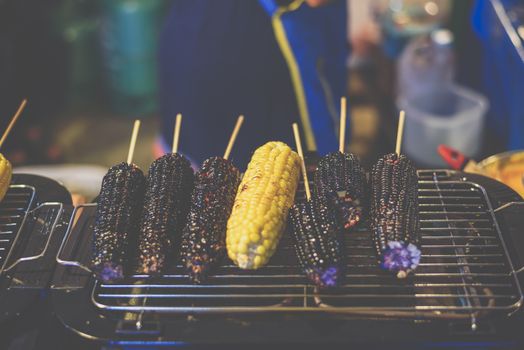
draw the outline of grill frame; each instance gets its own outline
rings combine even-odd
[[[53,180],[39,176],[27,174],[14,174],[8,193],[14,189],[31,189],[30,203],[26,203],[24,208],[20,210],[20,204],[18,211],[23,218],[19,218],[16,235],[12,234],[10,238],[9,250],[5,261],[1,261],[2,269],[0,276],[0,324],[4,328],[8,326],[17,329],[25,326],[21,321],[25,316],[33,320],[44,317],[40,307],[44,305],[45,297],[42,291],[48,289],[56,264],[54,259],[58,246],[67,226],[62,224],[65,217],[69,218],[72,210],[71,194],[64,187]],[[0,207],[5,206],[6,202],[2,201]]]
[[[10,259],[17,244],[21,234],[23,230],[24,225],[28,217],[30,212],[33,208],[36,196],[36,189],[34,186],[18,184],[9,185],[9,189],[4,199],[1,203],[2,209],[6,202],[6,198],[13,194],[9,193],[14,190],[27,190],[31,191],[29,199],[25,204],[24,208],[17,208],[17,213],[21,215],[22,219],[18,225],[16,233],[8,244],[8,251],[6,255],[2,257],[3,259],[2,263],[0,267],[0,276],[1,276],[13,267],[12,263],[6,270],[6,266]],[[9,216],[8,219],[13,219],[15,216]]]
[[[487,215],[490,219],[483,219],[493,223],[495,237],[487,235],[486,231],[481,228],[482,234],[476,238],[472,236],[464,237],[462,227],[452,228],[454,230],[458,228],[462,235],[454,238],[459,239],[497,239],[503,250],[502,255],[507,268],[507,273],[500,274],[488,273],[470,273],[471,276],[462,274],[458,276],[464,281],[464,277],[491,278],[498,278],[507,275],[511,286],[516,293],[512,297],[512,302],[502,306],[472,306],[471,299],[482,299],[511,298],[505,295],[485,296],[477,294],[469,295],[468,289],[474,290],[490,285],[484,285],[464,282],[465,297],[471,306],[442,306],[428,305],[424,307],[419,306],[393,307],[362,306],[342,307],[327,307],[321,300],[334,297],[330,295],[315,296],[314,290],[303,277],[299,269],[295,267],[296,274],[286,276],[290,278],[302,279],[303,282],[296,284],[267,286],[265,287],[257,286],[257,288],[275,288],[290,287],[304,290],[302,295],[283,294],[279,295],[259,295],[259,297],[277,298],[284,299],[291,296],[303,299],[302,306],[290,306],[280,303],[269,305],[220,307],[212,306],[197,307],[193,306],[180,307],[166,306],[147,306],[148,299],[159,299],[166,296],[142,293],[144,297],[141,305],[112,305],[103,304],[99,301],[100,293],[96,293],[100,285],[98,281],[92,281],[83,287],[89,289],[89,300],[95,311],[106,315],[113,314],[118,318],[122,313],[133,313],[139,316],[139,321],[146,314],[188,315],[241,314],[247,315],[303,313],[312,314],[330,314],[334,316],[374,317],[387,318],[420,319],[437,319],[452,320],[463,319],[471,321],[472,326],[476,324],[477,318],[494,313],[500,313],[510,316],[520,310],[523,299],[522,290],[513,265],[488,194],[484,187],[476,183],[463,179],[443,180],[452,178],[448,171],[428,171],[435,176],[436,181],[423,180],[427,171],[419,171],[420,184],[431,184],[461,186],[470,186],[480,193],[487,209],[480,215]],[[85,273],[90,270],[85,263],[63,259],[62,253],[74,231],[69,227],[57,255],[57,261],[60,265],[79,268]],[[154,280],[143,287],[170,289],[210,289],[214,286],[173,285],[153,284]],[[438,249],[480,249],[489,248],[489,245],[454,245],[443,245]],[[160,278],[160,280],[183,278],[181,274],[169,274]],[[419,271],[415,276],[424,276],[420,270],[430,266],[423,257]],[[181,294],[172,295],[173,298],[199,298],[198,295]],[[107,286],[102,288],[111,289],[126,288],[121,284]],[[445,296],[432,295],[431,298],[448,298],[452,297],[459,298],[457,294]],[[142,283],[143,275],[136,275],[129,281],[138,281]],[[126,285],[131,289],[138,287],[127,281]],[[236,278],[245,278],[246,274],[242,271]],[[90,204],[83,208],[95,208],[97,204]],[[253,288],[253,285],[246,284],[241,288]],[[464,264],[457,263],[456,268],[463,268]],[[240,297],[238,295],[229,295],[224,298]],[[465,257],[459,255],[454,257],[458,260]],[[442,276],[449,276],[449,273],[442,272]],[[279,251],[285,250],[287,247],[279,247]],[[462,198],[450,198],[454,200],[465,200]],[[437,235],[435,240],[444,239]],[[435,220],[428,220],[428,223],[435,223]],[[491,287],[497,287],[497,283],[493,283]],[[357,275],[358,278],[366,278],[362,275]],[[458,192],[466,190],[454,190],[451,192]],[[466,263],[467,266],[480,267]],[[382,274],[380,278],[389,278]],[[484,266],[495,267],[488,265],[485,261]],[[421,198],[425,200],[436,198]],[[129,299],[138,299],[134,293],[134,298]],[[68,289],[67,285],[61,288]],[[387,295],[388,298],[396,296]],[[84,232],[84,237],[89,235]],[[441,258],[446,258],[444,253]],[[466,215],[472,215],[468,211]],[[273,269],[279,269],[276,265]],[[233,267],[225,267],[226,270]],[[476,258],[474,253],[471,257]],[[252,277],[256,281],[257,277]],[[456,282],[454,286],[459,286]],[[370,297],[366,293],[365,297]],[[113,299],[117,299],[113,294]],[[395,279],[396,283],[400,283]],[[452,215],[456,214],[446,213]]]
[[[9,186],[6,196],[0,204],[0,212],[6,204],[8,205],[12,203],[6,198],[13,195],[12,191],[29,191],[28,195],[28,199],[21,208],[16,208],[15,214],[8,216],[4,216],[0,217],[0,226],[6,225],[1,221],[22,218],[15,224],[16,228],[16,233],[10,232],[13,236],[7,243],[7,254],[4,256],[0,256],[2,263],[0,267],[0,277],[8,275],[17,266],[21,263],[37,260],[43,257],[48,250],[57,226],[61,217],[64,212],[64,203],[58,202],[49,202],[37,203],[37,188],[31,185],[15,184]],[[20,249],[19,245],[21,239],[26,239],[30,236],[37,233],[32,228],[27,231],[27,226],[31,220],[40,222],[44,228],[46,235],[45,243],[42,250],[37,253],[33,252],[32,255],[15,257],[14,254]],[[24,194],[15,192],[14,196],[19,197]],[[1,234],[8,233],[2,231]],[[19,251],[20,255],[24,253]]]

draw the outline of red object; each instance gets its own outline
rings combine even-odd
[[[450,167],[455,170],[463,170],[469,160],[465,155],[458,151],[446,145],[440,144],[437,149],[439,154]]]

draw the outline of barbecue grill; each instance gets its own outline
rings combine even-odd
[[[109,344],[130,345],[157,345],[260,342],[337,343],[366,343],[387,341],[391,344],[410,344],[428,341],[464,341],[473,342],[506,340],[506,344],[513,345],[520,340],[516,327],[522,318],[522,289],[524,262],[523,220],[524,206],[519,196],[502,184],[480,176],[450,171],[419,170],[419,198],[422,241],[422,259],[419,268],[406,279],[400,280],[378,269],[370,234],[365,224],[346,236],[347,271],[343,285],[332,291],[318,290],[307,282],[298,264],[288,235],[284,235],[276,253],[267,266],[257,271],[241,271],[228,260],[205,285],[192,285],[180,263],[164,275],[152,278],[145,275],[134,275],[117,284],[106,284],[96,281],[88,268],[96,204],[84,205],[76,209],[66,233],[56,257],[58,263],[53,280],[52,292],[53,306],[59,319],[68,328],[82,336]]]
[[[26,322],[18,321],[26,317],[35,319],[41,316],[33,312],[38,304],[42,302],[41,292],[49,286],[55,264],[54,257],[65,228],[63,224],[63,219],[71,215],[71,198],[66,189],[54,181],[36,176],[15,174],[5,197],[0,204],[0,311],[0,324],[4,333],[14,337],[18,331],[26,327]],[[2,337],[2,341],[7,339]]]

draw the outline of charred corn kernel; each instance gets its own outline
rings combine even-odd
[[[8,190],[11,181],[12,173],[12,168],[10,163],[1,153],[0,156],[0,201],[3,199]]]
[[[204,283],[208,276],[213,273],[220,264],[226,251],[226,234],[227,220],[231,212],[240,179],[240,172],[230,161],[219,157],[211,157],[205,161],[195,177],[195,184],[191,198],[191,205],[186,225],[182,233],[182,239],[181,252],[188,275],[193,283]]]
[[[418,204],[418,180],[416,171],[409,159],[403,155],[389,154],[379,159],[372,170],[371,223],[374,242],[381,267],[394,273],[400,278],[406,277],[408,273],[416,268],[420,261],[421,253],[417,246],[420,239]]]
[[[265,265],[273,254],[284,230],[289,208],[293,205],[295,193],[298,185],[300,166],[300,159],[297,153],[282,142],[269,142],[256,150],[249,164],[246,172],[239,186],[232,213],[228,221],[227,234],[227,244],[228,254],[235,264],[244,269],[256,269]],[[287,178],[283,178],[286,173]]]
[[[151,164],[146,182],[146,188],[143,213],[138,238],[138,255],[137,264],[139,273],[153,275],[162,273],[170,264],[178,254],[183,230],[190,207],[191,192],[194,185],[194,175],[189,161],[182,155],[175,153],[169,153],[157,159]],[[183,258],[187,257],[189,248],[183,250]],[[184,248],[187,248],[186,239]]]
[[[309,280],[319,287],[329,287],[336,286],[340,281],[343,275],[343,261],[344,255],[342,251],[342,231],[336,219],[336,212],[327,207],[319,199],[312,199],[311,201],[295,204],[291,209],[289,214],[292,227],[291,236],[299,262]]]
[[[365,212],[367,195],[367,183],[364,171],[358,158],[354,155],[349,153],[333,152],[323,157],[320,161],[314,177],[316,192],[316,196],[330,211],[334,211],[338,222],[347,230],[356,225],[362,218]]]
[[[135,164],[121,163],[112,167],[103,178],[101,190],[99,195],[93,231],[93,239],[91,263],[91,267],[97,278],[105,283],[113,282],[121,279],[127,274],[132,273],[134,262],[133,254],[138,250],[137,243],[140,220],[143,207],[146,180],[142,171]]]

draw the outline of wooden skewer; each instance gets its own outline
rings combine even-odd
[[[399,121],[397,133],[396,144],[395,153],[399,156],[400,156],[401,146],[405,121],[405,111],[401,109],[399,117]]]
[[[339,139],[339,151],[342,153],[346,152],[345,151],[345,134],[346,130],[347,108],[347,102],[345,97],[342,97],[341,100],[340,122]]]
[[[15,114],[12,118],[8,126],[4,132],[0,140],[0,149],[7,138],[11,130],[19,117],[25,108],[25,107],[27,103],[27,99],[24,99],[21,103],[18,109]]]
[[[180,114],[177,114],[175,124],[173,141],[172,148],[172,153],[177,153],[178,149],[179,139],[180,132],[182,119],[182,114],[178,113]]]
[[[311,194],[308,181],[307,174],[303,152],[300,137],[299,131],[297,122],[292,124],[297,150],[299,155],[301,159],[301,166],[306,193],[306,197],[308,201],[311,199]]]
[[[141,122],[137,119],[138,120],[135,120],[131,139],[129,148],[128,153],[127,162],[128,164],[132,164],[136,142]]]
[[[229,140],[227,147],[223,156],[223,158],[227,160],[228,159],[231,152],[236,139],[239,131],[242,125],[244,120],[244,116],[240,115],[237,120],[236,124]]]

